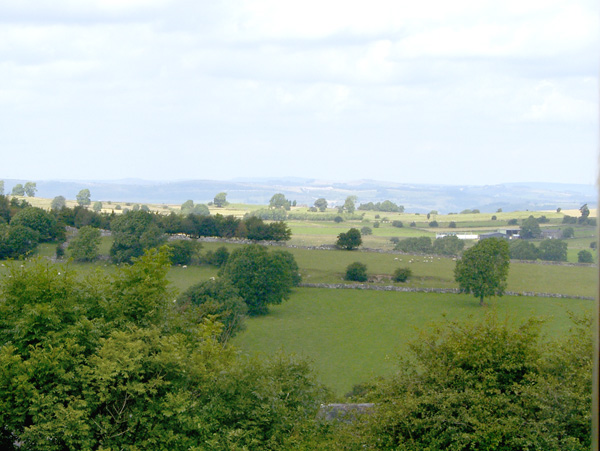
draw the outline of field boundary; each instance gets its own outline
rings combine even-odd
[[[298,287],[309,288],[342,289],[369,290],[376,291],[393,291],[400,292],[423,293],[461,294],[460,289],[450,288],[426,288],[402,287],[387,285],[349,284],[304,283],[300,283]],[[519,292],[507,291],[503,294],[510,296],[540,297],[549,298],[574,299],[589,300],[594,301],[594,297],[579,296],[551,293]]]

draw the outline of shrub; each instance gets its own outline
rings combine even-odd
[[[372,229],[370,227],[364,226],[366,227],[362,227],[360,231],[362,235],[372,235]]]
[[[400,242],[400,238],[398,237],[392,237],[391,239],[390,237],[390,242],[392,242],[394,244],[398,244]]]
[[[451,221],[448,226],[450,228],[456,228],[456,222],[452,221]]]
[[[591,242],[589,247],[592,249],[596,249],[597,247],[597,241],[592,241],[594,242]]]
[[[402,221],[396,220],[392,221],[392,227],[402,228],[403,226],[403,225]]]
[[[578,254],[578,262],[581,263],[593,263],[594,261],[592,253],[587,250],[580,250]]]
[[[354,249],[358,247],[362,244],[362,239],[361,234],[359,230],[355,228],[351,228],[348,232],[344,233],[340,233],[336,242],[336,246],[343,249],[350,250]]]
[[[497,220],[497,216],[495,215],[494,214],[491,218],[492,222],[493,221]]]
[[[432,220],[434,221],[429,222],[429,227],[435,228],[439,226],[438,222],[436,220]]]
[[[409,268],[403,267],[405,268],[398,268],[394,271],[393,276],[392,278],[394,282],[405,282],[412,276],[412,272]]]
[[[350,281],[366,282],[368,279],[367,272],[367,268],[365,264],[359,262],[355,262],[348,265],[344,279]]]
[[[432,249],[432,243],[431,238],[427,237],[410,237],[412,238],[407,238],[401,241],[396,245],[395,249],[404,252],[431,253]]]
[[[339,216],[335,216],[333,220],[335,223],[339,223],[343,222],[343,218],[342,217],[338,215]]]
[[[414,221],[410,223],[410,227],[416,227],[416,221],[415,223]]]
[[[380,222],[378,221],[376,221],[373,225],[374,228],[379,228],[380,226]]]
[[[512,218],[514,219],[509,219],[507,222],[508,225],[517,225],[518,221],[516,218]]]
[[[552,239],[548,239],[542,241],[539,246],[539,259],[547,261],[567,261],[567,243],[561,240]]]

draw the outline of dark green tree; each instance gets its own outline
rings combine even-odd
[[[536,260],[539,256],[539,252],[536,246],[531,242],[519,239],[511,241],[509,245],[510,255],[511,259],[522,260]]]
[[[575,235],[573,227],[566,227],[562,230],[561,235],[561,237],[564,239],[573,238]]]
[[[348,265],[345,272],[344,279],[348,281],[366,282],[368,279],[367,270],[367,266],[364,264],[359,262],[355,262]]]
[[[266,248],[260,245],[250,245],[234,250],[230,255],[226,263],[219,272],[220,276],[230,281],[237,290],[248,306],[248,314],[253,315],[260,315],[268,313],[268,306],[278,304],[289,298],[292,288],[299,283],[299,271],[293,255],[286,251],[278,250],[269,252]]]
[[[25,257],[34,251],[40,241],[40,233],[30,228],[20,225],[9,226],[0,222],[0,261],[9,258],[16,258]]]
[[[114,263],[131,263],[133,258],[141,257],[146,249],[156,248],[162,245],[165,241],[165,237],[163,232],[160,228],[156,216],[148,212],[140,211],[123,213],[112,220],[110,225],[113,238],[113,243],[110,249],[110,256]]]
[[[39,238],[42,242],[51,241],[64,234],[64,232],[57,223],[55,216],[43,209],[35,207],[28,207],[17,212],[12,218],[10,223],[12,226],[21,225],[33,229],[39,233]]]
[[[526,239],[530,239],[539,238],[541,235],[541,231],[538,220],[532,216],[528,216],[530,217],[524,220],[523,221],[520,230],[520,234],[521,238]]]
[[[201,243],[195,240],[172,240],[174,241],[169,241],[168,246],[171,264],[176,265],[188,265],[192,264],[198,260],[200,251],[202,247]]]
[[[568,246],[566,242],[561,240],[555,239],[547,239],[542,241],[539,245],[539,259],[546,261],[567,261],[567,252]]]
[[[585,224],[590,214],[590,211],[586,203],[580,207],[579,212],[580,210],[580,216],[577,221],[581,224]]]
[[[327,209],[328,203],[326,199],[324,198],[319,198],[314,202],[314,206],[320,211],[323,212]]]
[[[578,262],[581,263],[593,263],[594,259],[592,253],[587,250],[582,250],[578,252]]]
[[[204,257],[204,261],[209,264],[214,266],[221,267],[225,265],[228,259],[230,254],[228,250],[225,246],[221,246],[214,251],[207,251]]]
[[[79,191],[79,192],[76,196],[76,200],[79,206],[85,207],[90,205],[91,201],[90,196],[91,196],[90,191],[89,189],[83,189]]]
[[[454,272],[455,278],[462,292],[471,293],[480,300],[480,304],[484,305],[484,298],[492,296],[502,296],[506,288],[506,280],[508,276],[510,261],[509,247],[507,241],[496,237],[483,240],[464,252],[461,259],[457,261]]]
[[[403,252],[410,253],[431,253],[433,249],[432,246],[432,241],[430,237],[412,237],[401,240],[395,247],[395,249]]]
[[[219,338],[223,342],[227,341],[245,328],[245,320],[248,309],[247,305],[240,296],[236,288],[226,279],[219,278],[219,279],[201,282],[190,287],[179,297],[178,303],[185,307],[189,304],[198,311],[193,315],[201,319],[211,316],[223,325]]]
[[[68,248],[71,256],[76,261],[92,261],[98,258],[101,238],[101,234],[99,230],[91,226],[85,226],[80,228],[77,234],[69,244]]]
[[[348,232],[340,233],[337,238],[336,245],[339,248],[347,250],[352,250],[358,248],[362,243],[361,232],[355,228],[351,228]]]

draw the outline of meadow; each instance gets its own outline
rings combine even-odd
[[[516,324],[532,316],[544,318],[543,331],[549,339],[564,334],[570,327],[570,314],[580,315],[591,311],[593,302],[585,299],[506,296],[489,300],[489,306],[482,308],[473,296],[452,294],[387,292],[299,287],[295,289],[290,299],[272,308],[269,315],[247,319],[247,330],[236,337],[233,343],[245,352],[271,354],[281,349],[309,357],[319,377],[339,397],[351,390],[353,385],[394,371],[398,355],[404,355],[410,343],[433,322],[481,316],[492,310],[500,320]],[[367,211],[362,218],[341,222],[310,220],[288,222],[293,237],[284,247],[296,258],[304,283],[343,283],[344,268],[356,261],[366,264],[369,276],[378,276],[379,281],[370,284],[406,286],[414,288],[457,288],[453,273],[455,264],[454,258],[403,254],[392,251],[394,245],[389,239],[422,236],[435,237],[436,232],[446,231],[480,233],[508,227],[508,220],[544,215],[551,221],[541,226],[549,228],[562,228],[563,212],[512,212],[489,214],[430,215],[440,224],[437,228],[430,228],[426,215],[403,213],[380,213]],[[579,296],[594,297],[597,291],[597,266],[590,265],[525,263],[512,261],[506,290],[517,292],[552,293],[575,297]],[[177,295],[195,283],[218,276],[218,269],[211,265],[172,266],[168,276]],[[317,246],[332,247],[338,234],[352,228],[371,227],[372,235],[363,236],[363,248],[353,251],[313,248]],[[571,264],[577,261],[577,251],[590,248],[590,243],[597,240],[595,227],[575,227],[575,237],[568,240],[568,259]],[[103,236],[100,251],[106,259],[86,264],[65,263],[83,274],[96,270],[111,270],[106,260],[112,240]],[[231,205],[224,208],[211,208],[211,213],[240,216],[261,206]],[[414,275],[404,285],[386,279],[399,267],[409,267]],[[224,246],[232,250],[241,244],[212,242],[202,242],[202,253]],[[56,244],[41,244],[36,254],[42,257],[53,257]],[[178,206],[149,205],[162,214],[177,210]],[[403,227],[393,227],[392,221],[403,221]],[[449,221],[456,222],[456,228],[448,228]],[[306,208],[296,207],[295,211],[308,212]]]

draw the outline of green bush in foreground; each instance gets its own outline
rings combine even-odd
[[[316,449],[371,449],[415,451],[424,450],[455,450],[459,451],[498,450],[581,451],[590,449],[591,441],[590,413],[591,409],[592,342],[591,321],[578,319],[567,341],[546,345],[542,352],[538,320],[530,320],[516,328],[490,314],[484,320],[446,323],[432,327],[410,346],[411,356],[400,359],[396,375],[362,385],[358,401],[375,403],[373,410],[350,424],[338,423],[325,428],[313,430],[312,442]]]
[[[119,269],[113,275],[97,275],[84,279],[60,266],[38,263],[12,266],[0,285],[0,448],[4,450],[126,449],[131,450],[156,449],[181,450],[286,449],[283,444],[298,425],[314,418],[327,393],[314,380],[307,362],[281,354],[267,360],[240,356],[234,349],[218,340],[223,326],[208,319],[199,317],[195,309],[179,310],[167,285],[168,253],[151,251],[130,265]]]

